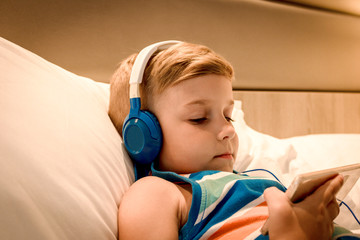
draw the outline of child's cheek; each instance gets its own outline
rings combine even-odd
[[[233,142],[234,158],[236,159],[237,154],[239,145],[239,139],[237,134],[235,133],[234,139]]]

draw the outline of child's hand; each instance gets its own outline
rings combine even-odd
[[[334,230],[333,221],[339,213],[339,208],[335,196],[343,184],[343,177],[339,175],[334,178],[329,180],[321,186],[313,193],[300,202],[295,204],[290,201],[286,195],[275,187],[269,188],[263,193],[269,209],[269,223],[268,223],[270,239],[330,239]]]

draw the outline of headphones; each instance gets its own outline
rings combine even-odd
[[[163,41],[148,46],[142,50],[140,52],[136,58],[131,72],[130,81],[130,111],[127,117],[125,118],[122,131],[125,147],[132,159],[138,164],[147,165],[153,162],[160,152],[162,145],[162,133],[160,125],[155,115],[148,111],[140,110],[141,106],[140,94],[139,87],[142,81],[146,65],[155,51],[166,49],[173,45],[179,43],[179,41]]]

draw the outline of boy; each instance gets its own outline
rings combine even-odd
[[[213,239],[217,238],[238,239],[269,239],[259,232],[268,217],[270,239],[330,239],[334,229],[332,221],[338,215],[339,209],[335,197],[343,182],[343,178],[338,176],[327,182],[302,201],[295,204],[290,202],[284,194],[285,188],[275,181],[250,177],[232,173],[238,147],[238,137],[230,121],[234,103],[232,91],[233,68],[227,61],[206,47],[182,42],[154,54],[147,64],[142,82],[140,86],[141,107],[155,114],[161,126],[163,137],[163,143],[160,153],[152,166],[152,176],[143,177],[133,184],[123,198],[119,210],[119,238],[123,240],[130,239]],[[111,89],[109,115],[120,134],[125,117],[129,112],[129,80],[132,66],[136,57],[136,53],[122,62],[111,82]]]

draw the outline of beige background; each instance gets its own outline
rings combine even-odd
[[[0,35],[75,73],[93,78],[94,80],[107,82],[119,61],[128,55],[155,41],[176,39],[204,44],[212,48],[232,62],[235,68],[237,80],[234,84],[235,89],[285,89],[347,91],[360,91],[360,17],[294,5],[268,1],[252,0],[113,0],[106,1],[90,0],[85,1],[71,0],[48,1],[44,0],[1,0],[0,5]]]
[[[336,133],[360,133],[360,93],[309,92],[263,91],[234,91],[234,97],[242,100],[242,108],[245,114],[245,120],[248,125],[258,131],[280,138],[311,134]]]

